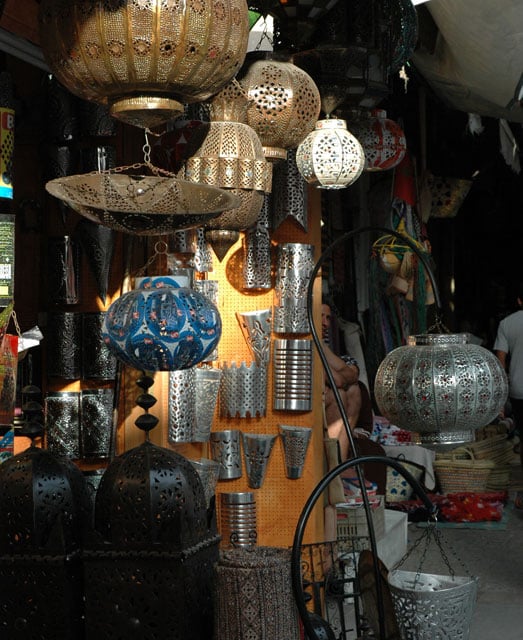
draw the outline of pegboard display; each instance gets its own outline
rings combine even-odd
[[[258,545],[288,546],[292,544],[296,524],[306,499],[324,474],[325,468],[323,443],[322,364],[312,344],[312,405],[310,411],[277,411],[273,409],[273,341],[280,338],[311,339],[310,334],[279,334],[271,333],[271,353],[267,375],[266,414],[242,417],[221,415],[219,399],[217,404],[211,431],[235,429],[243,433],[279,435],[279,425],[312,427],[313,431],[301,477],[297,479],[287,479],[282,440],[276,437],[262,483],[258,489],[250,487],[242,448],[242,475],[239,479],[218,481],[216,492],[219,524],[220,520],[219,506],[221,492],[253,491],[256,504]],[[222,319],[222,336],[217,349],[217,360],[212,362],[213,367],[251,365],[253,358],[236,314],[259,310],[272,309],[274,301],[274,289],[246,293],[242,286],[243,243],[241,239],[229,249],[221,261],[213,254],[213,270],[206,273],[205,279],[218,281],[217,305]],[[210,457],[210,443],[168,443],[168,403],[169,373],[156,373],[154,386],[151,391],[159,401],[151,411],[160,418],[160,426],[151,433],[151,439],[163,446],[171,447],[190,458]],[[298,242],[315,245],[315,260],[320,256],[320,227],[318,214],[306,233],[289,220],[284,221],[272,234],[273,264],[279,242]],[[137,391],[132,375],[126,384],[125,432],[121,444],[127,449],[139,443],[141,435],[132,424],[141,411],[133,406]],[[323,512],[321,504],[310,521],[305,538],[312,542],[323,538]],[[321,283],[318,277],[314,298],[321,301]],[[320,323],[320,304],[314,311]],[[313,194],[310,201],[319,203],[319,197]]]

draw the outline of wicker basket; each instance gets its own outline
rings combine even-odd
[[[485,492],[487,489],[488,482],[491,471],[497,466],[493,460],[477,459],[473,451],[467,447],[460,447],[449,453],[441,454],[437,454],[433,466],[441,491],[444,494],[464,492]]]

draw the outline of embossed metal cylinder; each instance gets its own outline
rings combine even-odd
[[[210,444],[211,458],[221,464],[219,478],[221,480],[236,479],[242,476],[241,444],[240,431],[232,429],[212,432],[210,436]]]
[[[271,251],[271,243],[269,223],[269,212],[273,196],[269,193],[265,193],[262,207],[255,225],[244,232],[243,241],[243,288],[246,290],[269,290],[272,286]]]
[[[106,388],[98,389],[83,389],[80,394],[80,454],[82,459],[100,459],[109,458],[113,449],[113,415],[114,393],[113,389]]]
[[[51,453],[68,458],[76,459],[80,457],[79,439],[80,423],[80,394],[76,392],[48,392],[44,400],[44,405],[46,436],[46,447]]]
[[[267,367],[252,362],[248,365],[244,361],[238,366],[234,363],[222,365],[222,377],[220,387],[219,404],[221,417],[238,417],[242,418],[260,416],[265,416],[266,412],[267,380]]]
[[[203,486],[207,507],[210,507],[211,501],[215,494],[216,485],[219,477],[220,469],[220,463],[210,459],[202,458],[198,460],[190,460],[191,463],[196,470]]]
[[[80,284],[79,276],[80,270],[80,260],[79,245],[70,236],[48,237],[48,249],[47,254],[48,266],[47,271],[48,275],[47,280],[48,299],[52,304],[63,305],[74,305],[80,303],[80,292],[79,288]]]
[[[308,339],[275,339],[273,346],[273,409],[284,411],[310,411],[312,407],[312,377],[313,369],[312,364],[313,360],[312,341]]]
[[[105,316],[105,312],[90,312],[81,314],[82,330],[82,377],[85,379],[114,380],[116,376],[117,366],[117,361],[115,356],[107,347],[102,337],[102,328]]]
[[[308,284],[314,265],[314,245],[301,243],[283,243],[278,246],[276,276],[274,292],[273,323],[273,331],[277,333],[303,334],[310,332],[306,305]]]
[[[292,149],[288,151],[286,160],[275,165],[273,172],[273,189],[271,203],[272,221],[272,225],[274,229],[278,228],[283,221],[289,217],[293,218],[306,233],[308,229],[308,209],[307,188],[306,184],[298,170],[296,162],[296,150]]]
[[[214,414],[216,409],[221,377],[222,373],[220,369],[203,367],[198,367],[195,371],[196,375],[195,379],[196,389],[195,424],[193,438],[193,442],[205,442],[209,441]]]
[[[257,542],[257,520],[256,505],[254,493],[250,492],[234,492],[230,493],[221,493],[220,498],[220,533],[222,537],[222,546],[227,547],[246,547],[255,546]]]
[[[418,433],[423,445],[455,445],[474,440],[474,431],[489,424],[499,413],[503,407],[508,394],[508,384],[506,375],[495,355],[481,346],[467,343],[467,334],[426,334],[408,337],[408,345],[394,349],[385,356],[378,369],[375,380],[374,389],[377,404],[382,414],[394,424],[404,429]]]
[[[245,339],[255,361],[259,365],[267,365],[270,360],[271,332],[272,309],[263,309],[245,312],[235,312]]]
[[[82,331],[81,314],[70,312],[54,312],[49,314],[46,336],[47,360],[46,371],[48,377],[58,377],[70,380],[80,379],[81,375],[81,335]]]
[[[195,386],[196,374],[194,367],[188,369],[169,372],[169,402],[168,425],[168,439],[169,443],[191,442],[193,441],[196,418],[196,388]]]
[[[285,425],[279,425],[280,435],[282,439],[286,472],[286,477],[290,479],[297,479],[301,478],[306,456],[312,433],[312,429],[308,427],[304,427]]]
[[[257,489],[262,487],[265,477],[269,461],[277,436],[269,434],[255,434],[243,433],[243,450],[249,487]]]

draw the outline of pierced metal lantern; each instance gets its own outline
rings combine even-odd
[[[153,127],[175,118],[183,113],[183,104],[202,101],[219,91],[240,69],[246,54],[249,28],[248,9],[246,0],[216,0],[212,2],[167,0],[105,0],[94,2],[83,0],[41,0],[39,14],[40,42],[47,62],[59,81],[75,95],[90,101],[109,104],[111,115],[128,123],[145,128]]]
[[[398,165],[404,157],[407,149],[406,137],[401,127],[394,121],[388,118],[385,110],[375,109],[368,113],[353,111],[352,116],[348,115],[347,120],[350,125],[351,131],[362,145],[365,155],[365,171],[376,171],[392,169]]]
[[[272,161],[286,159],[287,149],[296,148],[314,128],[320,112],[320,94],[312,78],[304,71],[291,62],[273,59],[254,61],[248,68],[246,73],[240,80],[251,102],[247,112],[247,123],[256,131],[263,145],[266,158]]]
[[[254,129],[245,123],[248,102],[245,92],[237,82],[230,82],[209,104],[211,119],[207,135],[198,149],[185,163],[185,179],[190,182],[217,187],[233,194],[239,201],[239,205],[231,207],[204,223],[205,229],[236,231],[248,229],[255,224],[264,202],[264,194],[271,191],[272,166],[265,158],[262,144]],[[209,242],[213,245],[213,234],[207,234]]]
[[[213,500],[208,508],[203,486],[197,472],[189,460],[175,452],[147,442],[117,457],[108,467],[97,490],[95,506],[95,529],[92,540],[84,550],[85,593],[85,618],[90,637],[111,638],[127,636],[160,640],[167,637],[177,640],[208,640],[212,635],[212,571],[218,557],[219,536],[216,529]]]
[[[221,318],[215,305],[207,297],[196,291],[187,287],[164,286],[156,289],[135,289],[124,294],[112,303],[105,316],[102,331],[103,340],[116,357],[125,364],[139,370],[152,371],[166,371],[184,369],[194,366],[205,359],[216,347],[221,336]]]
[[[0,611],[0,629],[4,638],[31,638],[42,637],[64,640],[83,637],[83,616],[81,551],[84,534],[91,525],[91,505],[86,482],[79,468],[72,462],[32,445],[27,450],[8,459],[0,465],[0,481],[2,488],[0,495],[0,592],[3,596]]]
[[[327,189],[340,189],[348,186],[357,180],[363,171],[365,160],[365,155],[362,147],[358,140],[347,130],[346,121],[338,119],[324,119],[317,122],[315,131],[309,134],[299,146],[296,153],[296,161],[299,172],[306,181],[316,187]]]
[[[377,404],[382,414],[398,427],[419,433],[423,445],[455,445],[473,440],[475,430],[487,425],[499,414],[508,396],[508,384],[506,375],[495,355],[483,347],[467,343],[467,334],[428,334],[409,337],[408,345],[396,348],[387,355],[379,366],[374,383],[374,391]]]

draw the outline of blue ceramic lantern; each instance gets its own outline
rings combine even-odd
[[[146,371],[166,371],[186,369],[196,365],[207,357],[216,347],[221,336],[221,318],[215,305],[204,295],[187,287],[176,287],[164,282],[164,286],[135,289],[123,295],[111,304],[106,314],[102,332],[104,342],[120,361],[129,366]]]

